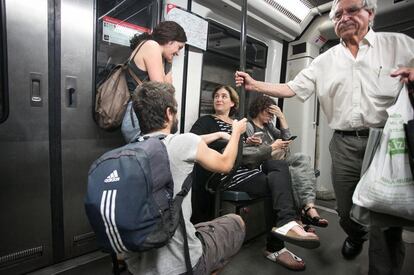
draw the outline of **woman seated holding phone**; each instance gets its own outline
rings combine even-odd
[[[306,248],[315,248],[319,246],[319,239],[317,235],[311,232],[306,232],[300,224],[296,222],[298,217],[292,193],[291,183],[289,169],[286,161],[282,160],[273,160],[266,163],[255,169],[250,169],[242,166],[238,167],[232,179],[229,188],[231,190],[247,192],[251,196],[256,197],[271,196],[272,200],[272,222],[268,225],[273,227],[267,235],[266,248],[264,252],[265,257],[270,260],[290,269],[297,270],[302,270],[306,267],[304,261],[285,248],[283,240]],[[232,116],[236,113],[239,102],[239,98],[237,92],[230,86],[217,86],[212,93],[214,111],[214,115],[207,115],[199,118],[192,127],[191,132],[202,136],[210,148],[220,150],[223,143],[218,140],[218,138],[225,138],[227,134],[231,134],[233,120]],[[205,207],[200,200],[194,200],[198,195],[194,193],[198,186],[193,186],[193,211],[198,207]],[[197,175],[194,184],[204,186],[205,179],[200,179]],[[288,146],[288,141],[279,142],[283,148]],[[226,175],[222,175],[221,180],[225,180]]]
[[[250,137],[246,140],[250,143],[257,144],[265,143],[277,149],[272,151],[272,158],[286,160],[288,164],[292,180],[292,187],[294,196],[296,203],[301,209],[301,218],[303,223],[323,227],[328,226],[328,221],[320,217],[314,205],[316,196],[316,177],[312,166],[310,157],[302,153],[289,154],[288,147],[290,143],[297,136],[292,136],[288,127],[287,121],[283,113],[271,97],[260,95],[250,104],[249,113],[251,119],[248,124],[246,134]],[[280,124],[280,129],[276,128],[273,122],[274,117],[278,117]]]

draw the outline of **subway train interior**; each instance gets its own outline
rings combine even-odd
[[[179,132],[186,133],[200,116],[210,113],[212,108],[212,90],[219,84],[235,85],[234,72],[240,69],[243,16],[245,10],[245,68],[255,79],[275,83],[284,83],[292,79],[317,56],[340,42],[334,31],[334,26],[328,15],[332,5],[330,0],[247,0],[246,7],[241,0],[0,0],[0,204],[1,214],[0,243],[0,274],[113,274],[111,256],[99,250],[94,233],[85,214],[84,203],[89,169],[93,161],[105,152],[125,144],[120,130],[106,131],[100,128],[94,119],[94,112],[96,88],[111,66],[124,62],[130,54],[129,39],[133,34],[150,30],[161,21],[174,20],[183,25],[188,37],[187,46],[173,59],[172,74],[178,104]],[[316,229],[321,241],[319,249],[307,250],[286,244],[307,263],[303,274],[368,274],[368,245],[366,244],[361,255],[352,261],[344,260],[340,252],[345,235],[339,224],[331,178],[331,160],[327,146],[333,132],[328,126],[326,117],[320,110],[317,98],[313,96],[305,102],[295,98],[278,100],[288,120],[291,132],[299,137],[290,145],[293,152],[304,152],[311,156],[315,169],[319,170],[316,189],[316,207],[321,215],[329,220],[329,227]],[[262,225],[263,208],[260,204],[231,202],[221,202],[231,212],[244,211],[247,226],[253,229],[239,252],[218,274],[290,274],[294,272],[265,259],[262,253],[265,237]],[[414,0],[379,0],[373,30],[380,32],[399,32],[414,38]],[[405,227],[403,232],[406,254],[401,275],[414,274],[414,227]],[[246,92],[242,105],[246,107],[257,96],[257,92]]]

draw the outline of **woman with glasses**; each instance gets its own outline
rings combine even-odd
[[[227,179],[227,175],[222,175],[219,181],[226,180],[230,180],[228,190],[242,191],[246,192],[253,197],[261,197],[268,196],[272,198],[272,217],[271,226],[275,227],[268,233],[266,247],[264,254],[266,258],[283,266],[293,270],[302,270],[306,267],[304,261],[285,248],[283,240],[307,248],[315,248],[319,246],[319,239],[314,233],[306,232],[300,224],[296,222],[297,214],[292,195],[290,175],[288,166],[286,162],[282,160],[276,160],[271,162],[267,162],[261,166],[255,169],[251,169],[241,166],[236,168],[237,170],[231,179]],[[214,113],[213,115],[207,115],[199,118],[192,127],[191,132],[196,134],[205,136],[214,133],[219,132],[231,134],[231,127],[233,120],[232,116],[236,113],[239,102],[239,98],[237,93],[231,86],[219,86],[212,92]],[[218,150],[223,149],[223,143],[218,140],[206,141],[211,148]],[[205,205],[201,205],[201,200],[194,200],[195,198],[199,197],[194,191],[197,187],[193,186],[193,211],[198,207],[205,207]],[[207,179],[202,179],[198,176],[196,181],[198,186],[204,186]],[[287,228],[287,234],[280,234],[280,228]],[[290,142],[284,141],[281,146],[285,146]],[[245,141],[250,143],[250,137]]]
[[[247,136],[254,138],[253,141],[258,144],[269,144],[275,143],[280,147],[272,153],[274,159],[283,159],[288,162],[292,180],[292,187],[294,196],[296,203],[301,209],[301,219],[304,224],[309,224],[321,227],[328,227],[328,221],[320,217],[314,205],[316,197],[316,179],[314,170],[312,166],[310,157],[302,153],[289,154],[288,147],[284,147],[280,145],[283,140],[291,140],[292,136],[288,127],[287,121],[283,113],[273,100],[269,96],[259,95],[251,104],[249,108],[249,114],[251,118],[246,131]],[[280,129],[276,128],[273,122],[274,117],[279,118]],[[263,133],[262,137],[255,137],[255,133],[259,133]]]

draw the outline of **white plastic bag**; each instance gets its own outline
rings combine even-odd
[[[353,195],[353,203],[360,206],[376,212],[389,214],[411,220],[414,220],[414,183],[411,172],[408,159],[408,152],[403,124],[413,117],[413,110],[409,101],[405,86],[401,91],[396,103],[387,110],[389,116],[385,125],[379,146],[376,151],[370,166],[366,172],[361,178],[357,186]]]

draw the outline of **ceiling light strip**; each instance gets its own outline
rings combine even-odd
[[[277,10],[285,15],[292,20],[299,24],[302,22],[300,19],[288,10],[276,2],[272,0],[262,0],[273,7]]]

